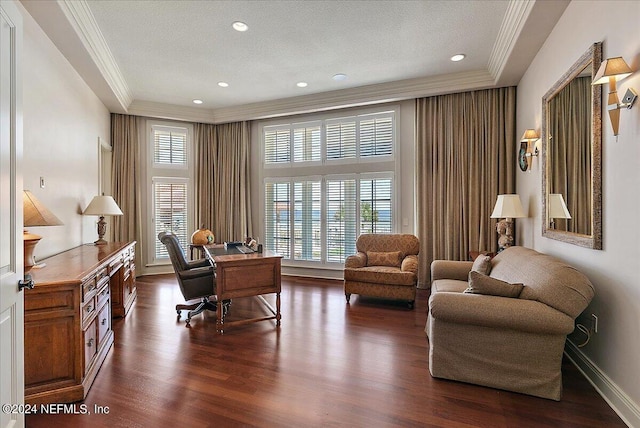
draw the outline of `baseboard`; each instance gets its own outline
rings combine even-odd
[[[633,402],[618,386],[573,343],[568,339],[565,348],[565,354],[594,387],[597,391],[609,405],[628,426],[640,428],[640,408],[638,404]]]

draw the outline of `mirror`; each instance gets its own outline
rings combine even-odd
[[[602,85],[591,85],[592,78],[602,61],[602,43],[598,42],[591,46],[555,84],[544,96],[542,102],[542,127],[541,131],[542,153],[542,233],[545,237],[594,249],[602,249],[601,210],[601,103]]]

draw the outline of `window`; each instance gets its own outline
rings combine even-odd
[[[396,215],[394,206],[395,148],[395,110],[367,114],[328,118],[300,123],[282,123],[264,126],[262,132],[264,145],[263,172],[265,176],[264,193],[265,221],[265,246],[282,254],[285,261],[310,265],[338,263],[342,264],[347,256],[355,253],[355,240],[360,233],[393,233]]]
[[[160,232],[170,231],[176,234],[183,250],[187,249],[192,229],[192,210],[190,163],[190,149],[191,127],[180,126],[165,122],[149,122],[148,126],[149,138],[149,166],[148,171],[150,195],[149,202],[149,209],[151,221],[148,229],[149,237],[149,264],[169,262],[169,257],[165,246],[157,240],[157,236]]]
[[[154,233],[155,238],[160,232],[167,231],[172,231],[177,237],[183,249],[188,246],[190,235],[188,225],[188,184],[186,180],[162,178],[154,178],[153,183],[154,207],[153,211],[154,224],[155,228]],[[168,258],[168,254],[164,245],[158,244],[155,250],[155,259]]]

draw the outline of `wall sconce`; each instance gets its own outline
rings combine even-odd
[[[104,245],[108,243],[104,238],[106,231],[106,222],[103,217],[107,216],[124,215],[118,206],[114,199],[110,196],[103,196],[95,196],[85,210],[84,209],[83,215],[96,215],[100,216],[97,224],[98,240],[93,243],[97,245]]]
[[[562,194],[548,194],[548,201],[548,217],[550,221],[550,225],[551,229],[555,229],[555,219],[572,219],[570,214],[563,198]]]
[[[520,168],[523,172],[529,170],[530,172],[531,165],[531,161],[533,156],[538,156],[539,152],[537,147],[531,147],[531,143],[539,140],[539,135],[535,129],[527,129],[524,133],[520,141],[521,142],[518,157],[518,161]]]
[[[498,221],[496,225],[496,230],[499,236],[498,242],[499,248],[499,252],[513,245],[514,243],[514,227],[513,218],[523,218],[528,216],[524,212],[519,196],[516,194],[506,194],[504,195],[498,195],[497,200],[490,218],[503,218],[503,220]]]
[[[625,108],[631,109],[634,103],[637,98],[637,94],[634,89],[630,88],[625,92],[622,103],[620,103],[617,93],[617,87],[616,82],[632,74],[632,71],[625,61],[622,57],[615,57],[604,60],[593,79],[592,85],[609,83],[609,94],[607,104],[607,108],[612,126],[614,136],[618,136],[619,127],[620,109]]]

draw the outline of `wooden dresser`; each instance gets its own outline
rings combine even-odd
[[[80,246],[43,260],[45,267],[31,271],[35,285],[34,289],[25,290],[25,328],[24,332],[25,362],[25,402],[30,404],[51,403],[71,403],[85,398],[114,341],[111,325],[112,316],[125,316],[136,298],[135,275],[135,241],[127,243],[110,243],[99,246],[89,244]]]

